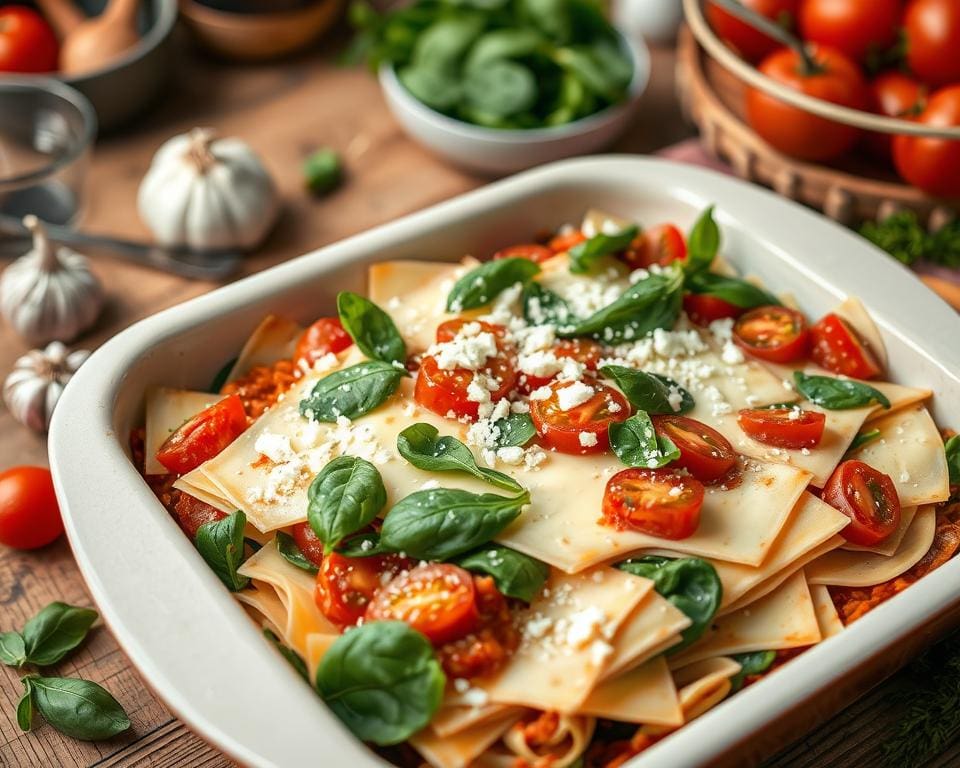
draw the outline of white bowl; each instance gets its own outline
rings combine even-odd
[[[413,258],[453,261],[465,253],[484,253],[580,218],[585,208],[596,207],[644,222],[672,221],[688,227],[707,204],[716,203],[727,255],[738,267],[790,292],[810,315],[822,314],[847,295],[859,295],[875,318],[886,343],[894,381],[934,389],[933,413],[941,425],[960,426],[960,317],[906,269],[855,234],[766,190],[699,168],[647,158],[612,156],[566,161],[501,181],[237,282],[135,324],[98,349],[66,388],[55,412],[49,440],[50,462],[70,544],[91,592],[121,647],[154,691],[196,732],[241,763],[259,768],[302,765],[305,755],[329,768],[382,768],[383,762],[356,740],[269,644],[201,558],[128,460],[130,430],[143,422],[145,389],[153,385],[204,389],[267,312],[277,312],[305,323],[333,310],[339,289],[364,290],[364,266],[383,260]],[[847,628],[689,724],[631,762],[631,768],[685,768],[753,765],[759,756],[793,739],[889,673],[958,618],[960,558],[954,559]]]
[[[503,130],[479,126],[447,116],[428,107],[413,96],[400,82],[392,65],[383,65],[379,72],[379,79],[388,104],[394,116],[411,137],[436,154],[468,170],[493,175],[508,174],[564,158],[596,152],[610,145],[628,126],[649,80],[650,70],[649,50],[641,40],[620,36],[633,61],[633,73],[625,101],[568,124],[551,127],[517,130]]]

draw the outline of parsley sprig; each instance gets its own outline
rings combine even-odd
[[[880,222],[865,222],[860,229],[860,234],[890,254],[899,261],[909,266],[921,259],[932,263],[954,268],[960,267],[960,218],[954,219],[934,233],[928,232],[913,211],[904,211],[892,214]]]

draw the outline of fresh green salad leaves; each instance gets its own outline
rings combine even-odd
[[[308,502],[307,515],[310,526],[324,545],[325,554],[331,552],[345,537],[358,531],[373,521],[386,504],[387,494],[381,475],[374,465],[365,459],[344,455],[330,461],[315,478],[308,489]]]
[[[310,394],[300,402],[300,414],[316,421],[334,423],[341,416],[354,419],[372,411],[388,399],[396,390],[407,371],[395,364],[377,360],[370,360],[331,373],[318,381]]]
[[[208,565],[229,590],[235,592],[244,588],[250,580],[240,575],[237,570],[244,560],[244,531],[246,524],[246,516],[243,511],[238,510],[223,519],[203,524],[197,531],[194,542],[197,549]]]
[[[338,293],[337,302],[339,317],[343,327],[366,356],[375,360],[403,365],[406,359],[406,346],[391,317],[371,300],[352,292],[345,291]]]
[[[531,260],[519,257],[513,257],[486,262],[468,272],[456,281],[447,298],[446,306],[448,311],[459,312],[484,306],[493,301],[500,293],[517,283],[527,283],[541,271],[539,266]]]
[[[810,401],[829,410],[844,410],[862,407],[874,403],[889,409],[891,405],[887,397],[878,390],[862,382],[819,375],[809,375],[797,370],[794,374],[794,381],[798,392]]]
[[[638,234],[639,230],[637,226],[629,226],[619,231],[611,234],[601,232],[586,240],[576,245],[569,250],[569,268],[571,273],[582,274],[588,273],[598,260],[602,257],[624,251]]]
[[[452,561],[466,570],[492,576],[499,591],[506,596],[522,600],[529,603],[540,593],[549,575],[549,566],[541,561],[512,549],[498,544],[487,544]]]
[[[598,371],[604,376],[613,380],[635,408],[654,414],[667,414],[686,413],[694,408],[695,402],[691,394],[670,378],[629,367],[611,364],[603,366]]]
[[[657,434],[647,413],[640,410],[622,422],[613,422],[608,425],[608,432],[611,448],[624,464],[631,467],[651,468],[660,468],[680,458],[680,451],[668,437]]]

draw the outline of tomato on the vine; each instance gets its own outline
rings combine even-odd
[[[676,540],[689,537],[697,531],[705,491],[704,486],[694,477],[681,475],[667,469],[628,468],[612,476],[606,486],[602,505],[603,520],[614,527],[639,531],[657,537]]]
[[[337,353],[344,350],[352,344],[353,340],[343,327],[338,317],[322,317],[313,323],[300,337],[294,355],[295,362],[303,361],[307,366],[312,366],[315,361],[330,353]]]
[[[811,347],[810,356],[818,365],[834,373],[860,379],[870,379],[880,375],[882,369],[875,357],[853,330],[842,318],[830,312],[810,328]]]
[[[850,518],[850,523],[839,533],[849,542],[863,546],[873,546],[885,540],[899,527],[901,516],[901,505],[895,485],[889,476],[860,461],[848,460],[839,465],[824,487],[822,495],[823,500]]]
[[[960,197],[960,140],[941,139],[915,136],[899,135],[893,138],[894,161],[898,173],[911,184],[933,195],[948,197]],[[941,89],[931,95],[925,108],[916,119],[920,123],[939,127],[960,126],[960,84]]]
[[[798,21],[801,34],[806,41],[834,48],[855,61],[865,61],[870,54],[877,55],[887,50],[895,42],[901,10],[900,0],[825,0],[802,0]]]
[[[742,430],[751,438],[759,442],[781,448],[793,449],[812,448],[820,443],[824,431],[826,416],[821,412],[786,406],[787,407],[744,409],[739,412],[738,422]]]
[[[632,269],[647,268],[653,265],[666,266],[676,261],[681,261],[685,259],[687,254],[687,246],[684,236],[678,228],[671,224],[663,224],[644,231],[635,238],[623,255],[623,259]]]
[[[235,440],[247,427],[247,418],[240,395],[232,394],[197,414],[166,439],[157,452],[156,459],[171,473],[184,474],[217,455]]]
[[[49,470],[43,467],[19,466],[0,472],[0,544],[17,549],[35,549],[51,543],[63,533],[63,525]]]
[[[24,73],[44,73],[56,70],[58,65],[59,45],[52,29],[42,16],[31,8],[20,5],[10,5],[0,9],[0,71]]]
[[[743,315],[734,324],[732,335],[736,344],[755,357],[772,362],[785,363],[794,361],[806,356],[809,340],[809,332],[805,318],[800,312],[786,307],[771,305],[754,308]]]
[[[718,36],[734,48],[748,61],[757,62],[781,46],[779,42],[737,18],[714,2],[708,2],[706,8],[707,19]],[[788,30],[794,26],[800,0],[743,0],[743,5],[771,20]]]
[[[656,434],[670,439],[680,451],[680,457],[673,462],[672,466],[683,468],[703,483],[714,483],[728,476],[736,465],[737,455],[731,444],[720,432],[701,422],[689,417],[678,415],[653,415],[652,420]]]
[[[626,421],[630,414],[629,403],[619,391],[598,382],[590,381],[588,386],[593,390],[585,399],[570,407],[565,407],[563,390],[576,386],[581,387],[587,382],[561,381],[549,385],[550,394],[543,399],[530,397],[530,415],[543,444],[560,452],[571,454],[588,454],[604,452],[609,446],[608,427],[610,423]]]
[[[906,49],[906,63],[910,70],[922,80],[934,86],[941,86],[960,82],[960,4],[955,0],[910,0],[904,13],[903,21]]]

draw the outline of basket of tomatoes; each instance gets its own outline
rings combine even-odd
[[[709,152],[729,162],[740,175],[758,181],[847,223],[880,217],[909,207],[934,226],[960,212],[960,0],[683,0],[688,26],[681,39],[679,82],[682,96]]]

